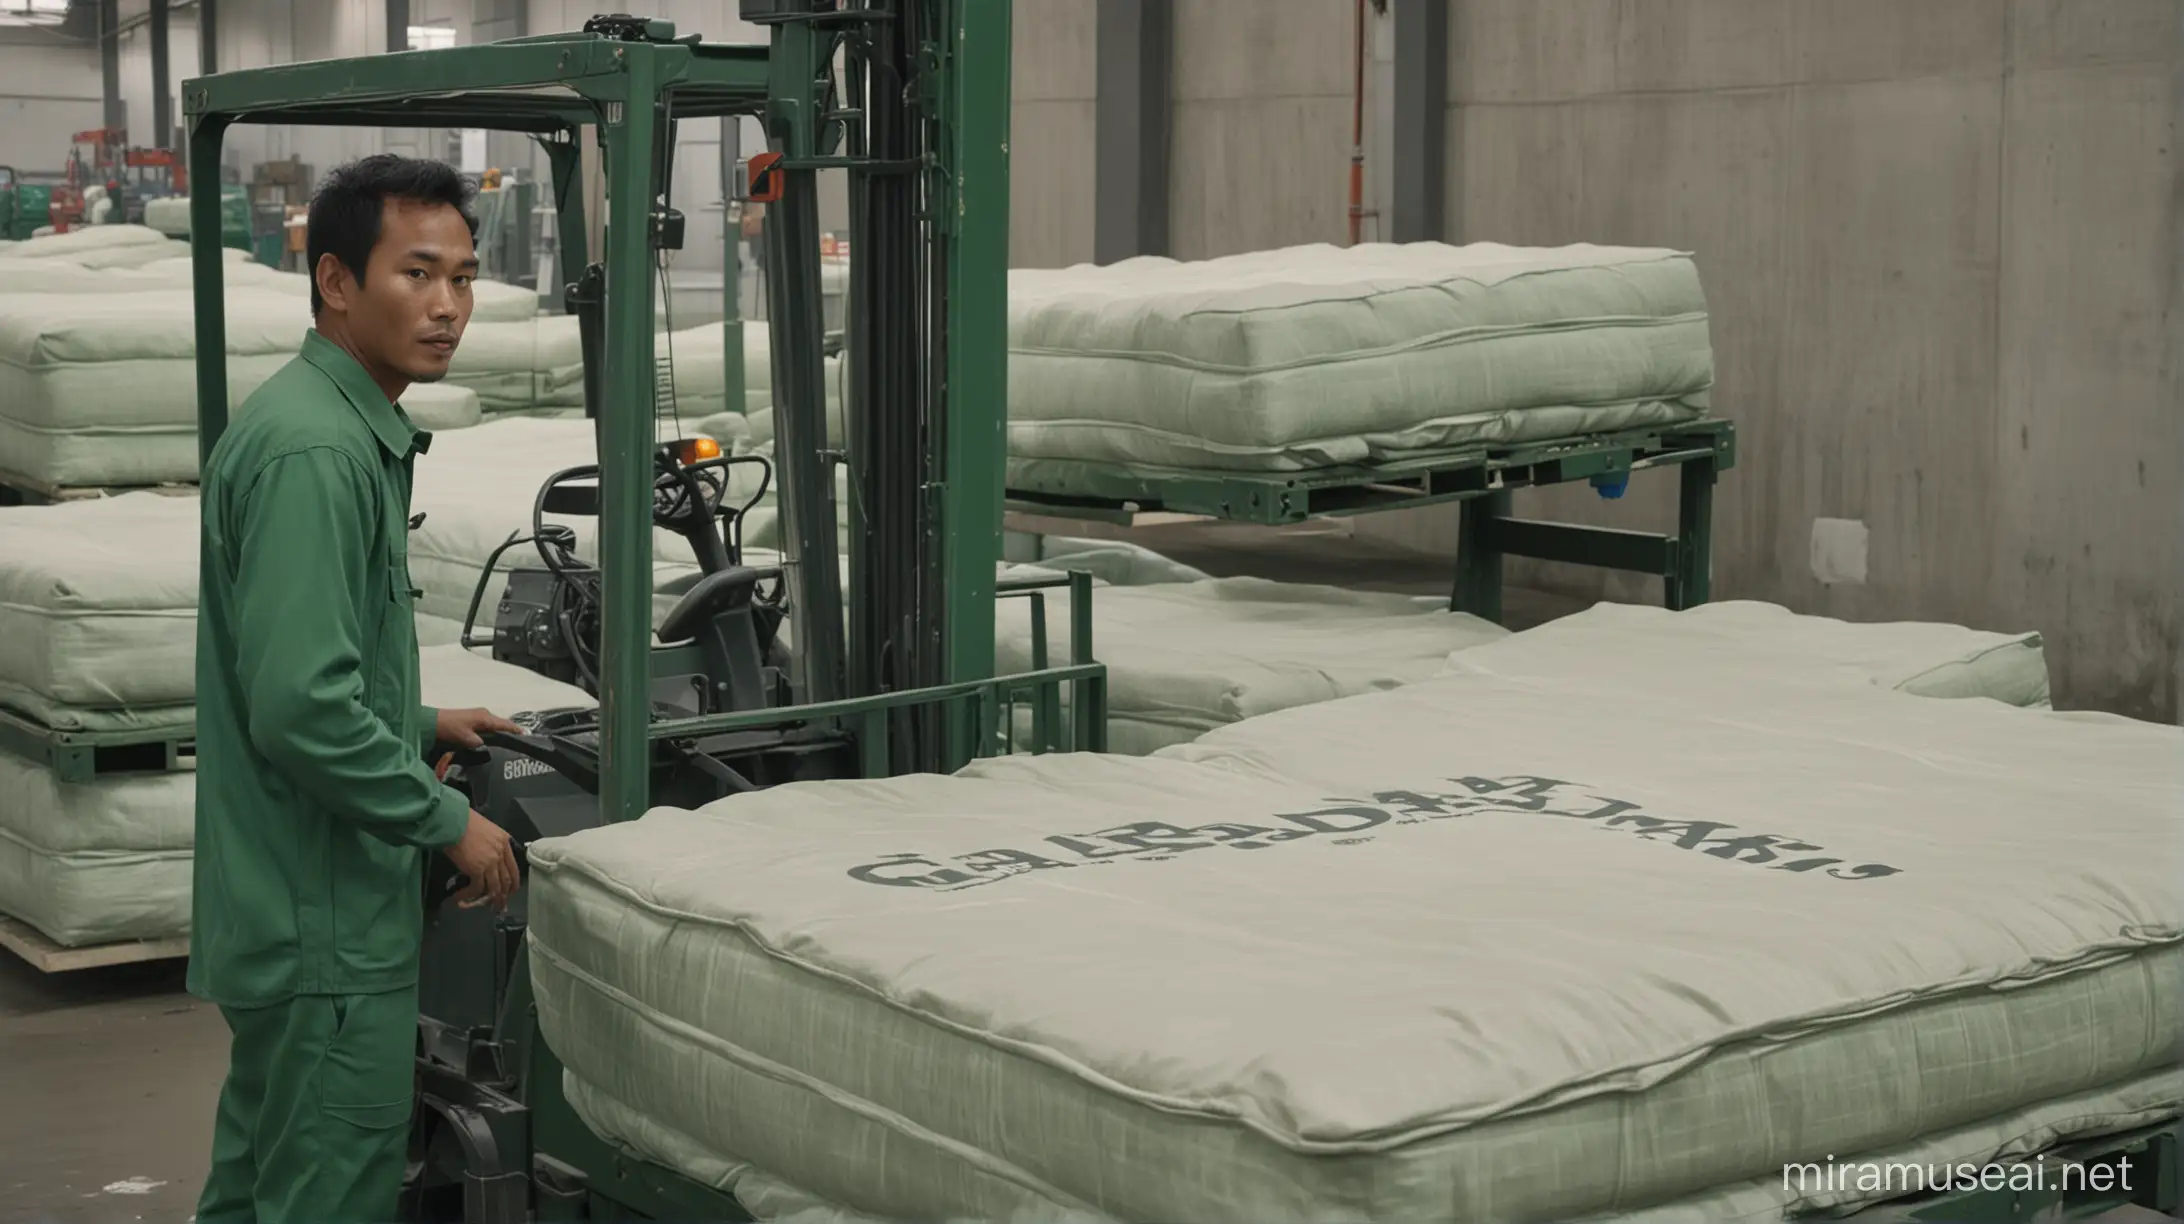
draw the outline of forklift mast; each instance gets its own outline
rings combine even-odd
[[[586,352],[600,465],[600,799],[605,820],[635,819],[647,809],[651,742],[751,725],[748,715],[654,721],[649,703],[654,455],[658,437],[654,350],[657,268],[684,228],[668,194],[675,128],[684,119],[757,117],[768,147],[751,161],[752,198],[765,201],[772,373],[784,578],[795,643],[794,709],[774,712],[781,721],[834,719],[857,730],[868,769],[950,771],[991,745],[957,699],[906,700],[947,685],[992,704],[993,628],[1004,463],[1010,5],[986,0],[742,0],[742,16],[769,29],[768,46],[708,44],[662,20],[596,17],[582,30],[479,45],[235,71],[184,82],[196,313],[200,452],[208,455],[228,422],[219,171],[224,132],[237,123],[501,130],[531,134],[546,151],[558,213],[558,299],[572,309],[597,294],[597,352]],[[849,174],[853,239],[846,456],[827,437],[817,182],[825,169]],[[604,248],[590,251],[583,208],[581,141],[596,140],[605,184]],[[832,467],[849,463],[849,598],[842,588]]]

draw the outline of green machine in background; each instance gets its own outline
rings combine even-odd
[[[579,33],[226,73],[185,82],[199,355],[225,351],[219,167],[224,132],[237,123],[488,129],[531,134],[549,154],[559,280],[544,296],[579,316],[598,463],[550,480],[534,511],[534,542],[546,568],[513,570],[492,639],[494,655],[591,687],[599,709],[552,712],[458,760],[450,778],[519,843],[794,780],[952,771],[975,757],[1013,750],[1016,706],[1028,703],[1033,750],[1104,749],[1105,671],[1090,659],[1089,577],[998,586],[1005,426],[1010,6],[998,0],[742,0],[742,16],[769,29],[770,46],[713,45],[644,17],[596,17]],[[417,1126],[405,1212],[415,1219],[744,1218],[731,1198],[609,1151],[561,1100],[559,1063],[534,1024],[520,891],[506,915],[441,905],[449,866],[436,857],[420,883],[430,915],[422,973]],[[767,150],[751,159],[750,196],[765,203],[781,564],[744,565],[731,510],[719,506],[726,464],[753,461],[659,432],[655,358],[655,273],[686,227],[671,194],[676,126],[684,120],[749,115],[762,122]],[[825,411],[817,175],[846,169],[851,181],[853,254],[847,454],[830,450]],[[1071,595],[1070,663],[1012,676],[993,675],[996,595],[1039,599],[1054,586]],[[656,526],[689,538],[703,573],[654,635],[652,542]],[[227,423],[226,363],[199,358],[200,446],[209,452]],[[531,654],[532,637],[504,632],[528,593],[563,610],[561,650]],[[597,141],[606,188],[603,250],[591,251],[580,186],[582,141]],[[576,559],[572,536],[544,522],[546,514],[597,516],[597,568]],[[849,499],[836,505],[832,464],[850,466]],[[835,544],[840,514],[848,515],[848,582]],[[794,627],[794,651],[780,647],[782,620]],[[1077,714],[1062,731],[1065,692]]]

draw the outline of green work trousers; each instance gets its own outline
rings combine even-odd
[[[382,1224],[395,1220],[406,1167],[418,1026],[417,991],[412,988],[361,995],[301,995],[270,1007],[221,1009],[232,1033],[230,1068],[219,1099],[211,1166],[196,1214],[200,1224]]]

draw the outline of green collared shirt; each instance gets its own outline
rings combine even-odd
[[[375,993],[415,982],[423,922],[421,848],[450,846],[464,833],[470,808],[461,794],[441,784],[426,761],[436,714],[421,706],[412,588],[407,563],[412,463],[429,443],[348,354],[313,330],[298,356],[248,398],[201,471],[201,570],[197,652],[196,837],[189,985],[194,993],[225,1006],[257,1006],[302,994]]]

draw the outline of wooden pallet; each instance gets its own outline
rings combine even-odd
[[[158,940],[134,940],[72,948],[57,944],[28,924],[12,918],[0,917],[0,945],[43,973],[68,972],[126,964],[187,957],[189,945],[187,936]]]

